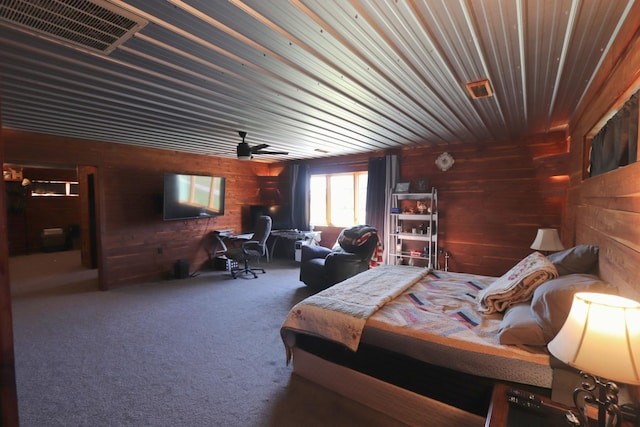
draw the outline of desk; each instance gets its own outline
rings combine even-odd
[[[284,240],[288,242],[294,243],[301,240],[311,245],[316,245],[321,239],[321,231],[310,231],[288,230],[273,230],[270,235],[273,237],[270,252],[273,258],[275,252],[275,248],[280,240]],[[295,253],[295,245],[294,247],[294,255]]]
[[[321,240],[321,231],[276,230],[270,232],[271,246],[267,252],[267,263],[274,255],[276,246],[280,240],[284,240],[288,242],[304,241],[306,244],[315,245]],[[212,241],[212,249],[209,253],[209,258],[210,262],[219,257],[223,257],[228,248],[226,242],[237,240],[248,240],[252,238],[253,233],[237,234],[233,234],[233,230],[216,230],[210,233]]]

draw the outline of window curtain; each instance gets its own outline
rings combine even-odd
[[[593,138],[591,142],[590,165],[590,176],[595,176],[610,171],[637,161],[638,133],[638,92],[636,92],[625,104],[605,125]]]
[[[368,166],[367,198],[366,209],[367,214],[366,219],[367,224],[376,228],[383,244],[383,261],[387,259],[387,250],[388,234],[390,227],[389,213],[390,209],[391,189],[394,188],[399,176],[399,168],[397,155],[386,155],[388,156],[369,159]]]
[[[293,163],[289,166],[290,186],[290,213],[292,220],[292,227],[301,230],[309,230],[309,207],[310,203],[309,190],[309,168],[307,163]]]
[[[366,209],[366,223],[371,226],[377,229],[382,239],[384,228],[386,191],[386,165],[384,157],[377,157],[368,159],[368,177],[367,186]]]

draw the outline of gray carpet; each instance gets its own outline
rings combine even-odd
[[[280,326],[290,308],[311,292],[298,280],[298,264],[292,261],[261,262],[268,272],[257,279],[233,278],[224,271],[202,271],[197,277],[144,284],[106,292],[97,291],[96,272],[81,268],[77,250],[10,258],[19,411],[22,426],[209,426],[386,426],[399,424],[376,412],[344,399],[327,390],[296,376],[285,363],[285,353],[279,334]]]

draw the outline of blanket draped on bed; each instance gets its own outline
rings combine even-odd
[[[330,339],[344,345],[353,351],[357,350],[366,320],[385,304],[427,275],[431,270],[423,268],[406,266],[400,269],[394,266],[383,265],[359,274],[305,299],[292,308],[281,328],[281,335],[287,351],[287,364],[291,360],[292,350],[295,343],[295,333],[301,331]]]

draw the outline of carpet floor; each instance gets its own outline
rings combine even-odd
[[[195,277],[142,284],[105,292],[97,291],[97,271],[82,268],[78,250],[10,257],[10,269],[19,413],[22,426],[362,426],[396,426],[398,422],[296,376],[285,362],[285,351],[279,335],[280,326],[291,306],[310,294],[309,289],[298,281],[298,263],[281,259],[260,265],[268,271],[255,279],[242,277],[234,280],[226,271],[202,271]]]

